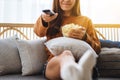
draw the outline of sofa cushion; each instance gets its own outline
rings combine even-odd
[[[19,52],[22,65],[22,75],[29,75],[36,74],[42,72],[42,68],[44,63],[46,62],[47,58],[46,52],[45,49],[44,43],[46,39],[44,37],[43,39],[29,40],[19,40],[15,43],[17,43],[17,45]]]
[[[101,49],[101,53],[99,55],[97,64],[99,72],[100,72],[100,76],[103,77],[120,77],[120,48],[105,48],[105,47]]]
[[[100,39],[101,47],[104,48],[102,47],[114,48],[120,48],[120,41],[116,41],[108,40],[104,40]]]
[[[96,57],[97,56],[94,50],[90,47],[90,45],[85,42],[81,40],[72,38],[64,37],[57,37],[59,38],[55,38],[50,40],[45,43],[45,44],[48,49],[53,55],[57,55],[61,54],[64,50],[70,50],[73,54],[77,61],[78,60],[79,60],[82,55],[83,53],[84,55],[85,51],[89,49],[93,51],[93,54],[94,52]]]
[[[113,48],[103,47],[105,48],[101,48],[101,50],[100,54],[120,54],[120,48]]]
[[[21,71],[21,64],[19,54],[17,47],[15,43],[15,40],[18,39],[16,36],[14,37],[4,39],[0,39],[0,75],[11,73],[20,73]]]
[[[10,74],[8,75],[0,76],[0,80],[46,80],[46,78],[42,75],[39,74],[37,75],[25,76],[21,76],[21,74]]]

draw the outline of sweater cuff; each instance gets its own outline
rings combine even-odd
[[[87,38],[87,34],[86,32],[82,39],[83,40],[85,41]]]
[[[48,22],[46,22],[41,18],[42,19],[42,23],[44,27],[48,27]]]

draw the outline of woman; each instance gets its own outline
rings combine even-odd
[[[81,33],[82,40],[86,41],[96,52],[98,55],[100,51],[100,43],[95,31],[93,25],[91,21],[88,17],[84,16],[81,15],[80,8],[80,4],[79,0],[53,0],[53,10],[55,13],[55,15],[51,16],[48,14],[41,14],[41,16],[40,16],[35,24],[34,28],[34,32],[35,32],[37,36],[42,37],[46,36],[47,38],[47,40],[53,39],[54,38],[63,36],[61,31],[61,27],[67,24],[72,23],[77,24],[81,26],[82,26],[80,33]],[[48,53],[49,57],[48,56],[48,61],[45,72],[45,75],[48,79],[53,80],[60,80],[61,78],[61,70],[63,66],[64,65],[68,62],[72,62],[75,63],[75,60],[71,52],[69,51],[65,51],[58,56],[53,56],[47,49]],[[85,32],[87,33],[84,33]]]

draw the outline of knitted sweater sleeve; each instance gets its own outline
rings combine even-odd
[[[46,35],[47,27],[44,26],[42,20],[41,15],[37,20],[35,24],[34,25],[34,31],[36,35],[40,37],[44,37]]]

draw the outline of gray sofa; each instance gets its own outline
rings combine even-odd
[[[21,76],[21,74],[12,74],[14,75],[9,74],[9,75],[0,76],[0,80],[48,80],[46,79],[41,75],[37,75],[29,76]],[[100,78],[97,80],[120,80],[120,78]]]
[[[4,39],[0,39],[0,80],[46,80],[42,74],[43,65],[47,59],[47,55],[44,53],[46,53],[44,49],[45,49],[44,44],[44,43],[46,39],[42,38],[44,39],[30,40],[21,40],[17,37],[15,36],[10,38]],[[99,80],[120,80],[120,62],[120,56],[119,54],[113,55],[116,51],[120,53],[120,51],[118,49],[114,51],[111,54],[109,51],[105,51],[109,49],[103,48],[99,58],[98,57],[97,67],[98,65],[98,70],[100,73]],[[107,54],[103,53],[106,52]],[[111,50],[110,48],[109,50]]]
[[[42,75],[38,75],[26,76],[21,76],[21,74],[7,74],[9,75],[0,76],[0,80],[46,80]]]
[[[17,35],[12,37],[4,39],[0,39],[0,80],[45,80],[44,76],[42,74],[43,65],[46,61],[47,59],[47,55],[46,55],[44,43],[46,39],[27,40],[22,40],[18,39]]]
[[[120,42],[118,41],[104,40],[100,40],[102,49],[101,48],[101,52],[98,58],[97,66],[100,74],[100,77],[116,77],[120,78]]]

